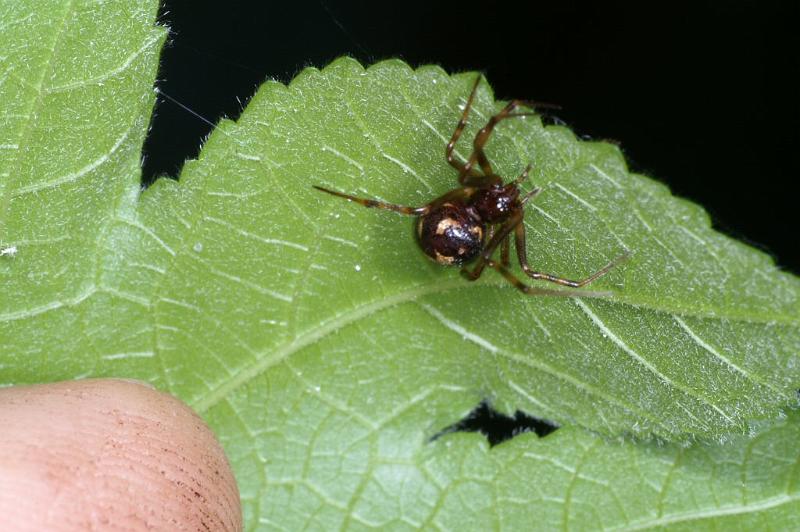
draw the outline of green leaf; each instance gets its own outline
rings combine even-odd
[[[688,448],[672,445],[612,443],[575,427],[561,429],[541,440],[529,432],[491,450],[481,436],[460,434],[440,443],[418,446],[415,453],[404,453],[399,446],[385,446],[375,459],[364,448],[362,460],[358,460],[359,437],[352,435],[332,450],[322,442],[297,453],[299,459],[292,469],[278,469],[254,512],[263,517],[261,523],[293,530],[308,528],[366,528],[468,530],[519,529],[635,530],[665,527],[680,530],[793,530],[800,526],[800,499],[797,442],[800,437],[800,420],[795,412],[785,423],[779,423],[754,438],[740,437],[724,446],[698,445]],[[248,462],[255,471],[263,470],[265,464],[255,457]],[[332,459],[343,448],[351,450],[347,459]],[[303,465],[313,474],[303,476]]]
[[[14,3],[0,7],[0,114],[0,249],[11,250],[0,257],[0,383],[11,384],[108,375],[145,379],[183,398],[201,412],[221,438],[236,470],[249,524],[320,528],[423,525],[456,528],[458,518],[476,526],[519,528],[526,524],[619,527],[646,527],[708,519],[720,527],[753,515],[790,528],[797,492],[797,415],[776,423],[754,440],[732,434],[749,432],[753,420],[776,418],[800,382],[800,282],[778,270],[767,256],[713,231],[704,212],[646,177],[631,175],[615,146],[583,142],[563,127],[543,126],[538,118],[510,120],[499,126],[487,150],[499,174],[512,178],[533,162],[532,182],[545,190],[527,209],[528,258],[540,270],[582,278],[628,248],[635,255],[591,286],[614,294],[604,299],[525,297],[492,271],[473,284],[426,260],[417,248],[409,219],[355,205],[315,191],[311,184],[403,204],[420,205],[455,186],[455,175],[443,152],[475,75],[450,76],[434,66],[413,70],[396,60],[365,69],[350,59],[302,72],[288,88],[272,81],[261,88],[237,123],[222,122],[196,160],[187,163],[178,182],[162,180],[140,195],[140,149],[154,99],[152,89],[164,29],[153,26],[157,5],[144,3],[53,2],[47,6]],[[567,425],[544,440],[527,435],[490,450],[478,436],[455,435],[429,440],[485,398],[506,413],[520,409]],[[463,158],[476,131],[500,105],[483,83],[458,153]],[[730,445],[694,444],[689,449],[605,438],[621,435],[681,440],[699,437],[732,440]]]

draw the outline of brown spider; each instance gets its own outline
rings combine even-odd
[[[505,119],[536,114],[529,112],[512,112],[520,105],[532,106],[521,100],[512,100],[479,131],[473,141],[473,151],[466,163],[458,162],[453,155],[454,147],[462,133],[481,78],[479,74],[474,84],[461,117],[446,148],[446,159],[458,172],[459,187],[450,191],[421,207],[402,206],[353,196],[314,185],[316,189],[360,204],[367,207],[384,209],[418,217],[416,228],[418,243],[426,255],[441,265],[460,266],[477,259],[473,269],[463,266],[460,273],[470,281],[477,280],[487,266],[496,270],[518,289],[527,294],[570,296],[606,296],[604,292],[550,290],[526,285],[509,271],[510,238],[513,230],[518,260],[524,273],[533,279],[546,281],[573,288],[583,287],[605,274],[628,256],[627,251],[585,279],[576,281],[532,270],[528,264],[526,256],[525,229],[523,223],[524,205],[542,191],[537,187],[521,197],[518,185],[528,177],[530,164],[515,181],[504,184],[502,178],[495,174],[484,151],[484,147],[496,125]],[[501,249],[500,263],[491,258],[499,245]],[[473,167],[476,163],[481,167],[482,175]]]

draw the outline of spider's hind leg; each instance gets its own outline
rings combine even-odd
[[[505,262],[508,258],[508,250],[509,246],[508,242],[511,232],[514,228],[522,223],[523,214],[521,209],[513,213],[510,219],[495,228],[492,232],[492,236],[480,255],[478,257],[474,267],[471,271],[465,266],[461,270],[462,276],[471,281],[477,280],[481,276],[482,272],[489,263],[493,262],[491,258],[498,246],[501,246],[501,261]]]
[[[565,290],[550,289],[531,286],[524,283],[520,280],[506,267],[493,260],[488,260],[486,265],[496,270],[509,282],[516,288],[527,295],[536,295],[560,297],[592,297],[596,298],[605,297],[609,297],[613,295],[611,292],[574,289],[569,291]]]
[[[366,198],[362,198],[335,191],[316,185],[311,185],[316,189],[329,194],[357,203],[366,207],[373,208],[383,209],[407,215],[417,216],[425,214],[429,211],[431,205],[427,205],[420,207],[403,206]]]
[[[573,288],[580,288],[594,281],[607,273],[621,262],[628,258],[630,252],[626,252],[614,259],[605,266],[588,277],[577,281],[564,278],[541,272],[535,271],[529,266],[525,252],[526,246],[525,230],[524,225],[520,224],[515,227],[515,245],[517,250],[518,260],[521,267],[525,274],[532,279],[548,281],[557,284]]]

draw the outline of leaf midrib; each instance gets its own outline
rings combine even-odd
[[[366,316],[389,307],[412,301],[419,297],[454,290],[464,290],[466,281],[458,278],[440,282],[418,286],[398,293],[392,296],[375,300],[347,311],[303,333],[276,349],[268,348],[273,354],[264,356],[223,382],[220,386],[192,405],[198,412],[204,413],[223,400],[227,395],[257,376],[270,367],[300,350],[320,340],[326,336]],[[684,309],[677,310],[665,305],[658,305],[651,301],[631,301],[630,298],[616,296],[606,301],[671,315],[687,316],[706,319],[723,319],[748,323],[773,323],[778,322],[800,327],[800,319],[789,316],[772,316],[764,315],[748,316],[741,313],[718,313],[706,308],[688,310]],[[478,284],[471,284],[474,288],[492,286],[512,290],[508,285],[497,282],[489,282]]]
[[[276,350],[269,356],[264,356],[255,363],[233,376],[205,397],[192,405],[196,411],[203,413],[218,403],[229,393],[258,375],[263,371],[305,347],[312,344],[330,334],[361,318],[383,309],[413,300],[418,297],[448,290],[463,286],[463,281],[457,283],[454,280],[433,285],[422,285],[410,290],[403,291],[389,297],[376,300],[347,311],[296,337]]]

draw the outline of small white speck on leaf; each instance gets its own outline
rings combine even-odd
[[[361,271],[361,266],[358,264],[355,265],[355,269],[358,273],[358,271]]]
[[[193,249],[195,252],[199,253],[203,251],[203,244],[200,242],[198,242],[194,244]]]
[[[4,247],[0,248],[0,256],[2,256],[13,257],[17,255],[18,249],[16,246],[12,245],[13,246]]]

